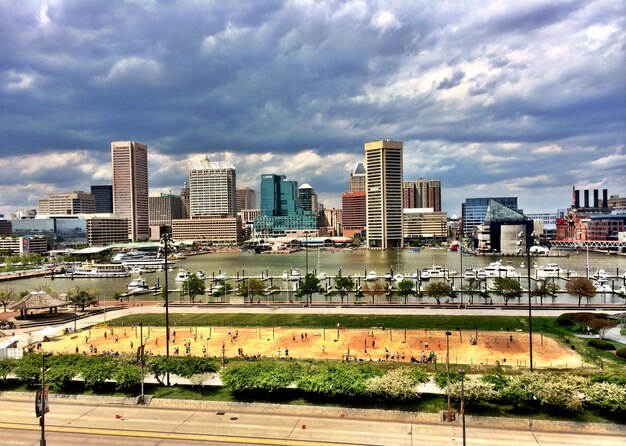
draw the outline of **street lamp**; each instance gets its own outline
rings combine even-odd
[[[461,308],[463,308],[463,281],[464,277],[463,262],[463,236],[462,227],[460,228],[459,237],[460,242],[458,248],[460,255],[460,298]]]
[[[41,372],[41,391],[39,398],[37,402],[39,403],[38,409],[40,417],[40,425],[41,429],[40,446],[46,446],[45,429],[45,415],[48,411],[48,394],[47,387],[45,383],[45,358],[51,356],[51,353],[47,352],[42,353]]]
[[[461,377],[461,400],[460,407],[462,426],[462,432],[463,446],[466,446],[466,441],[465,418],[465,412],[464,389],[464,385],[465,369],[460,369],[459,373]]]
[[[165,291],[164,295],[165,301],[165,311],[166,333],[166,357],[169,365],[169,351],[170,341],[169,318],[169,301],[168,278],[168,244],[171,240],[171,237],[169,233],[164,233],[161,240],[164,245],[163,251],[164,259],[164,283]],[[166,384],[169,388],[170,384],[170,375],[169,370],[166,373]]]
[[[529,345],[530,367],[530,371],[533,372],[533,349],[532,326],[532,303],[531,280],[530,253],[531,241],[534,243],[535,232],[531,232],[531,234],[527,237],[527,227],[524,231],[519,233],[520,237],[524,236],[525,240],[526,249],[527,265],[528,303],[529,331]]]
[[[445,332],[446,338],[446,363],[447,385],[447,403],[448,407],[447,416],[447,421],[451,423],[451,409],[450,386],[450,380],[449,357],[449,338],[451,334],[450,330]]]

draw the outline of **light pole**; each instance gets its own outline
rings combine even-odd
[[[449,338],[451,334],[450,330],[445,332],[446,338],[446,363],[447,385],[447,403],[448,407],[447,412],[447,421],[451,423],[451,409],[450,386],[450,380],[449,357]]]
[[[534,242],[535,233],[533,231],[528,237],[527,233],[528,229],[526,227],[523,233],[522,233],[525,237],[526,252],[527,262],[527,275],[528,297],[528,306],[529,328],[529,347],[530,367],[530,371],[533,372],[533,349],[532,326],[532,303],[531,280],[530,255],[531,240]]]
[[[459,235],[459,239],[460,241],[458,249],[460,254],[460,275],[461,273],[460,282],[460,300],[461,308],[463,308],[463,281],[464,277],[463,262],[463,239],[462,226],[460,229]]]
[[[40,421],[41,433],[40,442],[40,446],[46,446],[45,429],[45,413],[48,412],[47,403],[48,402],[47,387],[45,383],[45,358],[52,355],[48,352],[46,353],[42,353],[41,372],[41,395],[39,400],[40,406],[39,405]]]
[[[166,355],[168,365],[169,363],[169,351],[170,341],[169,318],[169,301],[168,278],[168,241],[171,241],[170,235],[167,233],[163,233],[162,240],[164,244],[164,253],[163,251],[164,259],[164,284],[165,290],[164,294],[165,302],[165,311],[166,333]],[[170,374],[168,369],[166,373],[166,384],[169,388],[170,384]]]
[[[465,412],[464,389],[464,385],[465,369],[460,369],[459,373],[461,377],[461,400],[460,407],[462,426],[462,432],[463,446],[466,446],[466,441],[465,418]]]

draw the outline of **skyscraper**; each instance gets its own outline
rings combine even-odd
[[[350,176],[349,187],[349,192],[360,192],[366,190],[366,172],[365,167],[363,163],[358,163],[355,167]]]
[[[441,212],[441,181],[437,180],[428,180],[428,205],[423,207],[433,208],[434,212]]]
[[[132,141],[111,142],[112,173],[113,179],[113,212],[124,218],[128,218],[128,233],[130,241],[145,240],[149,238],[148,197],[148,176],[147,145]]]
[[[236,208],[237,212],[238,212],[244,209],[252,209],[256,208],[256,191],[248,187],[243,188],[238,188],[236,191]]]
[[[113,213],[113,189],[112,185],[91,185],[91,193],[95,198],[96,205],[95,213]]]
[[[316,212],[317,210],[315,195],[314,189],[307,183],[305,183],[298,188],[298,199],[299,207],[306,212]]]
[[[403,142],[387,139],[365,143],[366,173],[367,235],[367,245],[371,248],[384,248],[402,247],[403,243],[402,230],[402,196]]]
[[[416,193],[416,185],[415,181],[403,181],[403,208],[405,209],[421,207],[422,206],[417,206]]]
[[[185,181],[180,193],[181,201],[181,218],[186,219],[190,218],[190,204],[189,187]]]
[[[206,216],[236,216],[236,175],[235,168],[230,162],[211,162],[207,159],[202,161],[189,163],[189,176],[190,206],[191,218],[196,218]]]

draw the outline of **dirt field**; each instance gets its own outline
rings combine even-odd
[[[446,334],[442,331],[408,330],[341,330],[333,329],[320,330],[283,328],[170,327],[170,355],[187,355],[187,347],[190,355],[221,358],[223,347],[226,358],[237,356],[241,348],[244,355],[260,355],[266,357],[279,357],[285,357],[286,349],[291,358],[343,359],[348,353],[351,359],[391,360],[409,362],[412,356],[419,361],[423,354],[427,359],[432,351],[440,364],[446,361]],[[494,365],[497,360],[503,365],[528,367],[529,338],[527,333],[454,331],[449,339],[450,363]],[[88,330],[59,337],[43,344],[43,349],[56,353],[92,353],[92,346],[99,354],[105,352],[134,353],[139,343],[139,327],[108,327],[99,326]],[[542,368],[552,367],[559,368],[580,366],[581,357],[574,351],[546,336],[536,333],[533,337],[533,350],[535,367]],[[155,354],[165,354],[165,328],[144,327],[146,351]],[[475,344],[470,344],[470,337],[477,339]]]

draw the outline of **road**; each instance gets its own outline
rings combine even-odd
[[[462,445],[462,432],[460,424],[378,421],[333,417],[298,416],[263,413],[224,412],[190,409],[178,409],[125,406],[68,404],[55,402],[46,416],[46,437],[48,446],[65,445],[115,445],[154,446],[203,444],[214,445],[231,445],[339,446],[348,445],[380,446]],[[544,432],[528,429],[510,429],[467,426],[467,445],[496,446],[525,446],[530,445],[547,446],[583,444],[587,446],[601,446],[626,443],[626,436],[572,432]],[[32,402],[5,401],[0,405],[0,445],[39,445],[40,430]]]

